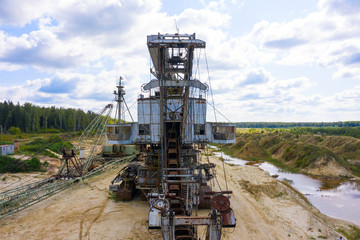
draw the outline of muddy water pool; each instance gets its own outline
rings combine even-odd
[[[315,179],[305,175],[286,172],[267,162],[262,162],[248,167],[257,166],[272,175],[278,175],[277,179],[281,181],[287,181],[296,189],[300,192],[318,209],[323,213],[329,216],[349,221],[359,226],[360,226],[360,182],[356,181],[348,181],[335,184],[331,181]],[[247,166],[248,161],[232,157],[229,156],[221,152],[214,152],[215,155],[223,158],[226,163],[236,165]]]

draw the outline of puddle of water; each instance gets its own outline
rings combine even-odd
[[[310,194],[316,194],[317,192],[320,188],[322,184],[321,181],[311,178],[302,174],[291,173],[282,171],[275,166],[269,163],[265,162],[259,165],[260,168],[270,173],[270,175],[278,175],[277,179],[281,181],[284,180],[290,180],[291,185],[303,194],[307,195]]]
[[[325,214],[332,217],[347,220],[360,226],[360,182],[351,181],[345,182],[335,182],[332,180],[320,180],[312,178],[302,174],[299,174],[286,172],[267,162],[261,162],[263,163],[253,165],[257,166],[272,175],[278,175],[277,179],[281,181],[285,180],[292,184],[291,185],[304,195],[315,207]],[[213,152],[218,157],[223,157],[226,163],[236,165],[247,166],[248,161],[232,157],[229,156],[221,152]]]
[[[360,226],[360,192],[359,188],[360,184],[357,182],[345,182],[336,188],[329,190],[319,190],[317,194],[306,196],[314,206],[316,206],[319,210],[327,215],[337,218],[345,219],[354,223]]]
[[[221,152],[213,152],[215,156],[220,157],[218,158],[223,158],[225,162],[225,163],[232,164],[236,165],[245,166],[248,161],[232,157],[225,154]]]

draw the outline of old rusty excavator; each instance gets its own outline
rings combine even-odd
[[[109,188],[122,200],[131,200],[135,191],[141,191],[143,198],[148,200],[150,207],[148,215],[148,229],[160,229],[163,239],[168,240],[174,240],[199,239],[198,225],[206,225],[206,239],[213,240],[221,238],[223,228],[234,228],[236,224],[234,213],[230,205],[230,190],[214,192],[208,182],[215,177],[215,165],[209,162],[203,163],[199,161],[200,150],[209,143],[235,143],[235,124],[206,122],[206,112],[207,100],[204,96],[208,90],[208,85],[195,78],[193,73],[194,57],[195,53],[205,48],[206,43],[196,38],[195,34],[158,34],[147,36],[147,44],[153,65],[151,72],[155,78],[141,87],[142,92],[137,101],[138,122],[126,122],[121,120],[121,106],[124,100],[125,90],[120,81],[116,95],[119,111],[119,121],[115,124],[108,124],[106,128],[107,143],[124,149],[130,145],[135,145],[139,152],[137,159],[126,166],[116,175]],[[201,217],[196,210],[200,208],[209,209],[209,214]]]

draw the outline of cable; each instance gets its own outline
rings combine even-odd
[[[212,170],[212,172],[216,181],[216,183],[217,183],[220,190],[221,191],[222,191],[221,186],[218,181],[217,176],[215,170],[216,169],[211,168]],[[206,156],[208,163],[210,164],[209,156]],[[208,155],[207,153],[206,155]]]
[[[223,158],[222,151],[221,154],[222,162],[224,174],[224,178],[226,186],[226,191],[228,191],[228,186],[226,174],[224,162],[225,162],[225,159]]]
[[[214,102],[213,94],[212,89],[210,77],[208,63],[206,53],[206,51],[204,51],[206,64],[207,71],[208,75],[208,79],[209,83],[210,91],[212,99],[213,106],[215,106]],[[214,108],[214,112],[215,122],[217,122],[216,111],[215,112],[215,107]]]
[[[214,111],[216,111],[222,116],[230,123],[235,124],[228,119],[229,118],[225,118],[227,117],[225,116],[218,110],[212,105],[208,102],[206,103],[209,104],[212,108],[213,106]]]

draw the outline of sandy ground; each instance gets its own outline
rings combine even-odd
[[[116,202],[110,198],[107,189],[111,181],[121,166],[119,168],[111,170],[103,174],[79,183],[68,189],[21,212],[0,220],[0,239],[4,240],[9,239],[95,239],[124,239],[128,240],[135,239],[162,239],[158,231],[148,231],[146,225],[148,210],[148,204],[137,199],[129,202]],[[340,235],[334,230],[339,227],[344,228],[348,223],[344,221],[333,219],[323,215],[310,205],[293,190],[270,176],[259,168],[250,166],[233,166],[225,165],[228,188],[233,191],[231,203],[237,219],[237,225],[235,229],[224,229],[222,239],[303,239],[336,239]],[[217,163],[217,179],[225,191],[224,177],[221,160],[210,156],[212,162]],[[198,234],[203,240],[202,233],[202,229]],[[216,181],[212,182],[217,189]]]
[[[42,163],[46,162],[45,161],[49,164],[46,172],[24,173],[6,173],[0,174],[0,193],[15,188],[20,187],[27,184],[45,179],[46,179],[57,173],[61,163],[59,159],[45,156],[40,156],[39,158]],[[20,159],[24,156],[22,155],[13,155],[13,157]]]

